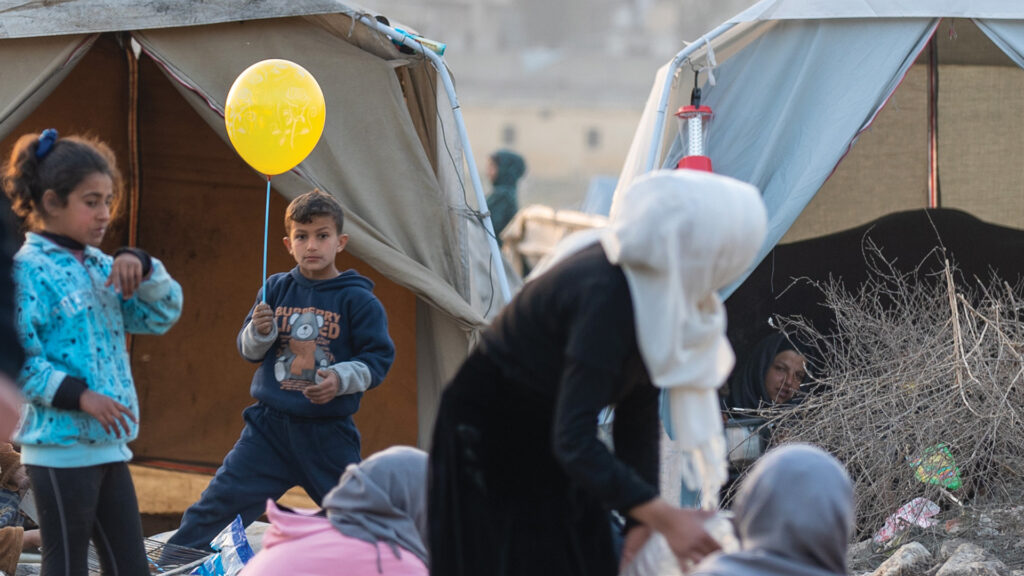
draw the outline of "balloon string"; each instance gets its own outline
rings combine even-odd
[[[269,229],[269,214],[270,206],[271,180],[270,176],[267,176],[267,184],[265,210],[264,232],[263,245],[263,268],[262,277],[263,281],[262,296],[262,302],[267,303],[266,285],[267,281],[267,252]]]

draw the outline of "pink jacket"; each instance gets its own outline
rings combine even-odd
[[[341,534],[327,518],[311,515],[313,511],[299,511],[292,513],[279,509],[272,500],[268,500],[267,515],[271,525],[265,533],[262,548],[241,572],[240,576],[277,576],[285,574],[294,576],[430,576],[427,567],[413,553],[403,550],[400,559],[395,557],[387,543],[376,545]]]

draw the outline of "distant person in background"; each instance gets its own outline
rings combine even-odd
[[[782,332],[775,332],[757,343],[744,360],[733,373],[729,381],[729,392],[725,408],[755,409],[794,402],[799,399],[798,393],[806,375],[806,358]]]
[[[735,525],[741,545],[740,552],[711,555],[692,570],[690,576],[841,576],[847,574],[847,548],[854,525],[854,500],[852,483],[843,465],[826,452],[812,445],[792,444],[768,452],[755,466],[742,483],[733,508]]]
[[[18,422],[21,399],[14,382],[18,376],[24,359],[24,352],[16,331],[14,317],[14,285],[12,277],[13,252],[12,215],[9,204],[5,195],[0,194],[0,443],[9,440]]]
[[[526,164],[521,156],[509,150],[499,150],[491,155],[488,170],[488,174],[493,186],[493,191],[486,199],[487,207],[490,212],[495,233],[501,245],[500,234],[513,218],[518,210],[517,186],[519,179],[526,173]]]

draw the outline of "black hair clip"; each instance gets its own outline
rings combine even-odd
[[[38,140],[38,144],[35,153],[36,159],[42,159],[51,151],[55,142],[58,137],[58,133],[56,129],[51,128],[43,130]]]

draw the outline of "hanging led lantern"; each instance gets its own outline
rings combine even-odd
[[[712,161],[706,154],[708,129],[713,116],[711,107],[690,105],[681,107],[676,114],[679,124],[679,130],[684,156],[678,163],[677,168],[707,171],[712,171]]]
[[[707,155],[707,141],[710,124],[713,118],[713,113],[710,107],[700,105],[701,91],[697,83],[697,74],[695,74],[694,87],[691,96],[691,105],[680,107],[676,114],[678,121],[678,130],[684,156],[677,164],[677,169],[691,169],[712,172],[712,161]]]

